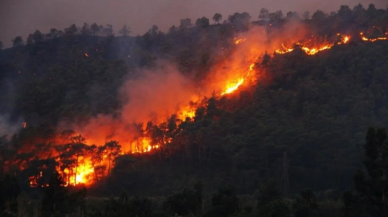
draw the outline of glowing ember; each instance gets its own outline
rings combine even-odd
[[[246,39],[245,38],[241,39],[236,39],[235,37],[235,42],[233,43],[237,45],[240,44],[242,41],[243,43]]]
[[[349,42],[350,38],[349,36],[345,36],[342,41],[342,42],[346,44],[347,43]]]
[[[23,128],[26,128],[27,125],[26,122],[23,122]]]
[[[84,57],[89,57],[88,53],[83,54],[86,56]]]

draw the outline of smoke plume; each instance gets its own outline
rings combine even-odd
[[[88,144],[102,145],[106,142],[112,140],[118,140],[124,146],[131,143],[138,135],[138,129],[133,125],[142,123],[144,127],[151,120],[154,124],[158,124],[166,120],[170,115],[178,112],[191,101],[195,101],[199,98],[194,87],[189,79],[180,74],[178,70],[173,65],[166,63],[159,63],[155,70],[144,70],[140,72],[141,76],[137,79],[129,78],[120,89],[120,96],[122,103],[122,108],[119,116],[107,115],[99,115],[89,120],[85,123],[72,125],[62,123],[61,129],[69,128],[72,129],[86,138]]]

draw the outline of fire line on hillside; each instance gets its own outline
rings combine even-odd
[[[52,164],[56,164],[55,169],[65,180],[65,186],[83,184],[90,185],[109,174],[113,166],[113,162],[116,157],[125,154],[146,153],[161,148],[165,145],[171,143],[172,137],[162,137],[161,140],[156,142],[143,135],[145,130],[152,131],[152,126],[137,126],[139,132],[129,140],[107,142],[105,146],[101,147],[95,146],[93,142],[89,141],[90,138],[83,139],[78,133],[70,133],[54,139],[53,144],[62,144],[64,147],[50,147],[53,149],[46,153],[42,153],[42,158],[50,156],[57,156]],[[352,40],[352,36],[337,34],[337,41],[333,42],[326,41],[322,42],[315,41],[316,38],[312,37],[308,40],[290,41],[282,43],[274,50],[274,53],[279,55],[289,53],[293,51],[298,47],[308,55],[314,55],[322,51],[331,49],[333,46],[347,44]],[[264,53],[257,53],[253,52],[248,59],[249,64],[243,66],[238,64],[236,65],[242,69],[234,75],[232,71],[233,79],[222,81],[223,85],[220,92],[215,96],[220,97],[235,93],[238,90],[247,85],[247,80],[255,79],[257,75],[255,67],[257,59]],[[185,120],[192,120],[196,114],[196,110],[201,103],[198,102],[181,107],[177,112],[176,123],[178,125]],[[38,179],[43,176],[47,167],[43,166],[38,168],[38,175],[29,177],[30,187],[46,187],[48,184],[39,184]],[[361,41],[372,42],[384,40],[388,40],[387,33],[383,36],[376,38],[368,38],[361,32],[359,34]],[[246,38],[235,38],[233,42],[235,46],[242,46],[251,42]],[[75,154],[76,159],[66,157],[67,152]],[[86,145],[85,151],[80,151],[81,143]],[[120,149],[119,144],[130,149],[124,151]],[[153,132],[163,134],[167,132],[167,127],[161,132]],[[84,57],[90,57],[86,52]],[[26,128],[26,123],[23,123],[23,128]]]

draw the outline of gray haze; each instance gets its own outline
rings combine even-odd
[[[210,18],[217,12],[222,14],[224,18],[236,12],[249,12],[253,20],[257,19],[260,10],[263,6],[271,11],[282,10],[284,14],[288,11],[295,11],[300,12],[308,11],[313,12],[319,9],[329,12],[338,10],[340,5],[348,5],[352,8],[359,3],[363,4],[365,8],[371,3],[375,4],[377,8],[386,8],[388,4],[388,0],[0,0],[0,39],[7,48],[11,45],[11,41],[15,36],[20,35],[25,39],[28,34],[33,32],[38,29],[44,33],[48,32],[50,28],[63,29],[74,23],[80,26],[84,23],[112,24],[116,32],[125,24],[131,27],[132,31],[132,35],[144,34],[153,24],[158,25],[161,30],[165,31],[173,25],[177,25],[182,18],[191,18],[192,20],[204,16]]]
[[[0,114],[0,146],[1,144],[1,137],[6,136],[8,140],[9,139],[22,128],[23,124],[23,119],[19,118],[19,120],[12,122],[10,119],[10,115],[8,114]]]

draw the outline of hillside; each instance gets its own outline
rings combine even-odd
[[[273,77],[270,82],[260,85],[253,90],[242,92],[232,98],[210,99],[208,106],[204,108],[207,115],[183,126],[185,134],[184,143],[172,144],[171,156],[163,162],[155,164],[158,156],[151,156],[147,161],[144,155],[134,157],[130,164],[132,169],[127,171],[128,161],[119,162],[107,184],[111,191],[116,185],[119,191],[123,188],[138,193],[170,192],[178,186],[184,187],[186,183],[194,180],[204,180],[212,186],[233,183],[241,193],[251,193],[259,184],[272,177],[281,182],[282,178],[284,153],[287,152],[289,180],[291,188],[297,192],[302,189],[309,188],[322,191],[328,189],[352,189],[352,176],[361,166],[365,133],[369,126],[384,127],[386,122],[386,101],[387,92],[384,73],[387,69],[388,47],[387,41],[378,43],[356,43],[333,49],[312,57],[295,53],[272,58],[266,69]]]
[[[168,33],[162,33],[155,25],[143,36],[116,36],[103,27],[100,32],[87,31],[88,25],[78,29],[75,24],[61,32],[43,34],[38,31],[31,35],[26,45],[14,41],[14,47],[0,51],[0,90],[1,150],[0,157],[3,182],[26,194],[25,199],[49,205],[42,209],[42,213],[55,211],[56,203],[48,201],[67,201],[61,207],[63,215],[70,206],[84,211],[100,203],[91,199],[91,206],[80,205],[86,191],[76,191],[86,186],[89,196],[104,197],[121,195],[120,200],[107,202],[106,215],[122,203],[142,207],[150,212],[151,203],[168,214],[207,216],[223,216],[235,213],[251,216],[251,211],[241,209],[258,202],[254,212],[266,212],[259,197],[273,188],[271,179],[279,184],[279,194],[293,201],[283,198],[280,206],[286,207],[289,213],[299,209],[290,205],[310,192],[301,190],[310,189],[323,199],[334,200],[337,206],[343,192],[354,189],[353,178],[356,171],[363,168],[366,133],[369,127],[384,127],[388,121],[388,10],[376,9],[372,4],[366,9],[359,5],[352,9],[343,5],[336,14],[327,15],[318,10],[310,17],[301,18],[292,11],[285,16],[278,12],[262,11],[258,21],[252,18],[246,13],[234,13],[224,23],[211,25],[206,17],[198,19],[194,26],[189,19],[183,19],[179,27],[172,26]],[[217,193],[221,202],[227,196],[232,208],[236,195],[245,196],[250,200],[240,203],[241,207],[226,214],[216,207]],[[17,206],[16,197],[4,199],[0,209],[15,212],[15,208],[9,208],[11,201]],[[126,195],[156,197],[155,201],[128,199]],[[73,200],[53,197],[52,192],[77,198]],[[178,203],[180,197],[189,198],[193,206]],[[203,204],[213,207],[204,210]]]

